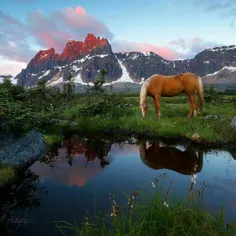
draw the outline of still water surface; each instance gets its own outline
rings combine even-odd
[[[138,144],[121,143],[119,144],[98,138],[82,138],[74,136],[63,141],[61,147],[54,151],[50,152],[40,160],[35,162],[25,174],[20,177],[24,180],[17,184],[7,193],[1,193],[2,200],[0,207],[2,219],[1,232],[7,228],[16,228],[7,233],[1,233],[1,235],[41,235],[47,236],[61,235],[52,221],[61,220],[72,222],[72,218],[81,223],[86,212],[93,213],[95,199],[97,209],[111,213],[112,203],[109,199],[109,193],[125,192],[131,194],[133,189],[144,189],[152,187],[151,181],[166,172],[169,177],[164,183],[164,190],[169,184],[171,179],[175,180],[172,189],[174,195],[186,198],[190,185],[190,179],[193,168],[197,163],[197,182],[194,189],[201,188],[204,181],[207,186],[204,201],[205,207],[214,214],[214,212],[222,201],[224,202],[228,222],[232,218],[232,211],[236,206],[236,161],[233,157],[235,153],[227,151],[218,151],[204,152],[190,145],[181,145],[169,146],[157,141],[139,140]],[[121,193],[118,200],[118,205],[127,204],[127,198]]]

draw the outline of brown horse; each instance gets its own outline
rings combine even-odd
[[[204,98],[203,93],[203,88],[201,78],[196,75],[192,73],[182,73],[177,75],[166,76],[158,74],[156,74],[148,78],[143,84],[141,88],[140,95],[140,107],[143,117],[147,115],[148,110],[147,101],[147,96],[152,97],[155,105],[155,110],[158,118],[161,116],[160,111],[160,100],[161,96],[166,97],[171,97],[176,96],[182,93],[186,93],[189,99],[190,109],[188,116],[190,119],[194,110],[194,116],[197,116],[198,112],[198,105],[196,95],[198,95],[200,101],[201,109],[200,115],[203,115]]]
[[[176,172],[180,173],[184,175],[191,175],[193,172],[197,173],[201,171],[203,166],[203,150],[196,150],[191,144],[186,147],[185,151],[182,151],[174,147],[161,147],[159,141],[155,141],[147,150],[146,143],[146,139],[140,139],[138,143],[139,147],[140,157],[143,163],[150,168],[155,170],[164,169],[172,170]],[[194,170],[194,166],[197,165],[195,172]]]

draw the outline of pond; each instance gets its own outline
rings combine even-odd
[[[199,190],[205,182],[207,188],[204,194],[204,207],[213,214],[223,201],[228,222],[231,220],[232,214],[236,206],[236,167],[235,152],[222,150],[204,151],[195,146],[186,144],[178,145],[169,145],[156,140],[139,140],[137,145],[136,140],[119,143],[103,138],[97,138],[73,136],[64,140],[59,148],[52,150],[40,160],[36,161],[28,170],[19,177],[19,181],[6,192],[1,192],[0,210],[1,232],[6,231],[0,235],[46,235],[62,235],[55,227],[54,221],[63,220],[71,222],[75,218],[78,223],[82,222],[86,212],[92,213],[95,205],[97,209],[110,213],[112,209],[112,201],[109,197],[111,193],[119,194],[118,205],[127,204],[127,198],[121,192],[132,194],[133,189],[142,190],[152,188],[151,180],[160,178],[160,174],[166,173],[169,178],[162,183],[165,190],[168,186],[171,180],[175,180],[172,189],[174,195],[186,198],[191,182],[190,177],[196,165],[197,178],[194,188]]]

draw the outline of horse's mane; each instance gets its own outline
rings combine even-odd
[[[146,80],[144,82],[141,87],[140,96],[140,105],[146,105],[147,95],[147,90],[154,75],[150,77]]]

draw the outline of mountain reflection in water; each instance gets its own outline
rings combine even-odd
[[[45,178],[49,178],[58,183],[62,183],[71,186],[76,185],[80,187],[86,184],[87,180],[95,176],[100,173],[105,166],[110,164],[111,158],[108,157],[108,154],[111,149],[112,144],[98,139],[79,139],[75,137],[71,137],[73,138],[62,140],[62,146],[54,152],[50,152],[46,155],[39,161],[35,162],[31,167],[31,170],[40,175],[41,181]],[[42,168],[43,163],[47,164],[47,167]],[[52,173],[51,169],[55,169]],[[71,168],[66,167],[69,165]]]

